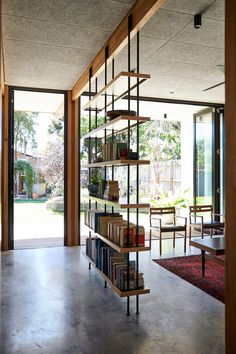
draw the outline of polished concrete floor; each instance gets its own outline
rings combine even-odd
[[[88,270],[88,264],[82,253],[84,247],[68,248],[63,247],[12,251],[1,255],[2,274],[1,283],[1,335],[0,354],[7,354],[70,354],[181,354],[224,354],[224,305],[217,300],[154,263],[152,259],[158,256],[158,241],[154,241],[152,252],[142,253],[140,257],[140,268],[144,271],[146,284],[151,290],[151,294],[140,296],[140,316],[135,316],[135,298],[131,298],[131,316],[126,316],[126,300],[118,297],[111,288],[105,289],[103,280],[94,269]],[[173,252],[170,239],[163,241],[164,246],[163,250],[164,256],[174,256],[183,255],[183,240],[178,238],[175,252]],[[191,254],[194,250],[188,250]]]

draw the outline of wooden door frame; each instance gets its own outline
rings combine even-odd
[[[64,166],[65,170],[64,174],[64,246],[75,246],[79,244],[78,229],[76,233],[76,222],[77,218],[74,217],[75,212],[74,207],[76,204],[75,200],[77,193],[76,192],[76,175],[78,177],[78,172],[75,176],[75,153],[76,141],[75,137],[76,133],[75,124],[76,108],[75,110],[76,103],[71,98],[71,91],[55,90],[33,88],[13,86],[8,86],[6,85],[4,89],[3,106],[3,142],[2,151],[3,165],[2,192],[2,238],[1,247],[2,251],[7,251],[13,249],[14,245],[11,241],[12,235],[11,229],[12,225],[12,207],[10,198],[11,188],[9,181],[9,179],[12,173],[12,166],[9,166],[10,158],[9,160],[11,146],[9,137],[11,124],[10,119],[11,116],[10,111],[11,106],[10,102],[11,92],[16,91],[21,91],[40,92],[62,94],[64,95],[64,113],[65,123],[64,127],[65,131],[64,158]]]
[[[236,132],[236,0],[225,0],[226,9],[225,14],[225,60],[226,68],[225,72],[226,80],[225,124],[226,168],[225,173],[226,181],[225,185],[226,189],[225,198],[226,220],[225,241],[226,253],[225,256],[226,264],[225,299],[226,339],[226,354],[236,354],[236,283],[235,279],[236,269],[236,138],[235,140]]]

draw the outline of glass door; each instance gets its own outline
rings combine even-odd
[[[212,109],[208,109],[201,111],[194,115],[194,181],[194,199],[196,205],[208,205],[213,203],[213,197],[212,193],[213,185],[213,132],[213,113]]]
[[[224,116],[222,107],[210,108],[200,111],[194,115],[194,201],[195,205],[213,205],[215,213],[224,213],[224,153]]]

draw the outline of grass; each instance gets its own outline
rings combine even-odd
[[[46,197],[45,199],[14,199],[14,203],[19,204],[28,204],[26,203],[35,204],[41,204],[46,202],[47,201]]]
[[[57,220],[62,218],[64,213],[62,212],[55,212],[47,209],[46,206],[46,201],[30,200],[22,201],[24,200],[20,200],[18,201],[14,201],[14,221],[15,223],[26,224],[30,224],[35,223],[36,225],[41,223],[39,222],[57,222]]]

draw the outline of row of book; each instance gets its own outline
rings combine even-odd
[[[133,223],[124,220],[122,215],[118,213],[108,213],[97,209],[93,210],[87,210],[84,215],[85,215],[85,224],[95,231],[94,232],[99,234],[121,247],[140,246],[144,246],[145,242],[145,230],[143,226],[137,226]]]
[[[121,254],[117,252],[109,246],[104,242],[98,238],[91,237],[86,239],[86,253],[89,258],[95,263],[96,267],[102,271],[112,282],[114,285],[122,291],[138,289],[144,288],[144,280],[143,273],[136,271],[136,265],[134,260],[128,262],[127,254]]]
[[[102,157],[103,161],[110,161],[117,160],[121,158],[122,158],[122,153],[123,151],[127,151],[127,143],[124,143],[114,142],[112,143],[107,143],[103,145],[102,152]]]

